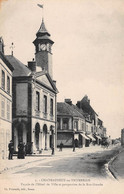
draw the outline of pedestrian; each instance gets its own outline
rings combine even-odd
[[[52,150],[51,156],[52,155],[54,155],[54,147],[53,144],[51,148]]]
[[[21,140],[18,146],[18,159],[24,159],[25,157],[24,144]]]
[[[14,147],[12,139],[8,145],[9,153],[9,157],[8,158],[9,160],[13,160],[13,157]]]
[[[26,156],[26,145],[24,141],[24,156]]]
[[[73,144],[73,152],[75,152],[75,141]]]
[[[61,141],[60,146],[60,151],[62,151],[63,147],[63,143]]]

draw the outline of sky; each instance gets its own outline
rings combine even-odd
[[[11,50],[10,48],[12,41],[14,44],[14,56],[25,64],[34,58],[35,49],[32,42],[35,40],[36,34],[40,26],[43,14],[46,27],[50,34],[53,41],[55,42],[52,49],[53,55],[53,74],[54,78],[57,82],[57,87],[59,91],[58,98],[57,96],[59,102],[63,102],[65,98],[71,98],[73,104],[82,99],[84,95],[88,95],[91,105],[95,111],[99,114],[99,118],[104,121],[104,125],[107,129],[107,134],[113,138],[120,137],[122,128],[124,128],[124,0],[43,0],[0,0],[0,36],[3,37],[5,45],[5,54],[11,54]],[[42,9],[37,6],[37,4],[44,4],[44,14]]]

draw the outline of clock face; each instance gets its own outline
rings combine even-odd
[[[45,51],[46,49],[46,45],[45,44],[41,44],[40,47],[41,50]]]

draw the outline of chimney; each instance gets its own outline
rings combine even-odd
[[[33,58],[33,61],[29,61],[28,63],[28,67],[32,72],[36,72],[36,63]]]
[[[83,99],[85,99],[90,105],[90,100],[86,94]]]
[[[4,55],[4,44],[3,39],[4,38],[0,37],[0,53],[1,51]]]
[[[65,99],[65,102],[69,104],[70,105],[72,105],[72,103],[71,99]]]
[[[79,108],[81,108],[81,102],[79,101],[78,100],[76,106]]]

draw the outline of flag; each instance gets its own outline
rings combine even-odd
[[[43,5],[39,4],[36,4],[41,8],[43,8]]]

